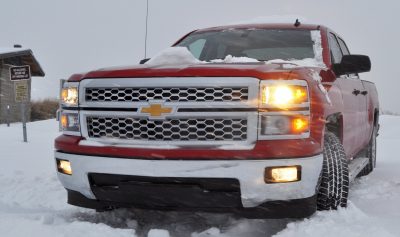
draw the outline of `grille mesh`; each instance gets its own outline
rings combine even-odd
[[[143,102],[151,100],[164,100],[170,102],[220,102],[243,101],[248,101],[248,87],[211,88],[209,88],[86,88],[85,96],[86,101],[93,102],[122,102],[126,101],[131,102]]]
[[[229,119],[213,118],[193,119],[195,118],[156,120],[151,120],[143,118],[121,118],[98,116],[100,117],[87,117],[88,133],[89,137],[94,138],[114,138],[128,140],[161,141],[242,141],[247,139],[247,120],[240,118]]]

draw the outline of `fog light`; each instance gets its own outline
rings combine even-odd
[[[282,166],[278,167],[267,167],[265,170],[264,179],[266,183],[280,183],[293,182],[300,181],[301,179],[301,166]]]
[[[70,161],[65,160],[61,160],[57,159],[57,168],[60,173],[66,174],[68,175],[72,175],[72,170]]]

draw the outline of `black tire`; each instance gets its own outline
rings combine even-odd
[[[377,145],[376,141],[377,133],[377,129],[378,128],[374,127],[370,141],[364,152],[363,151],[364,157],[365,157],[369,159],[369,161],[367,165],[361,171],[357,176],[358,177],[365,176],[372,172],[373,170],[376,166],[376,153]]]
[[[349,187],[349,181],[348,164],[342,144],[335,134],[330,132],[326,132],[324,139],[323,164],[317,196],[317,210],[335,210],[339,207],[347,207],[347,203]]]

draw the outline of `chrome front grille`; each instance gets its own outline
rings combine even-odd
[[[178,118],[159,120],[150,120],[146,118],[124,117],[102,116],[88,116],[86,119],[89,138],[110,138],[134,141],[223,141],[243,141],[247,140],[248,136],[247,118]]]
[[[168,88],[165,87],[153,88],[117,87],[106,87],[102,88],[85,88],[85,100],[89,102],[145,102],[151,100],[162,100],[168,102],[236,102],[247,101],[249,97],[249,92],[248,87],[194,87],[182,88],[178,87]]]
[[[81,143],[104,145],[136,147],[151,149],[175,149],[179,147],[195,148],[200,147],[218,147],[218,149],[251,149],[257,139],[258,112],[256,110],[259,93],[259,80],[255,78],[242,77],[157,77],[155,78],[119,78],[83,79],[79,85],[79,104],[82,109],[80,113],[81,132],[84,138]],[[157,107],[172,109],[158,114]]]

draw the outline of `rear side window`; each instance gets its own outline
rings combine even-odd
[[[334,63],[340,63],[343,55],[337,40],[335,35],[331,33],[329,33],[328,40],[329,38],[330,51],[333,64]]]
[[[338,38],[339,44],[341,49],[343,53],[343,55],[349,55],[350,53],[347,47],[347,46],[344,41],[340,38]]]

